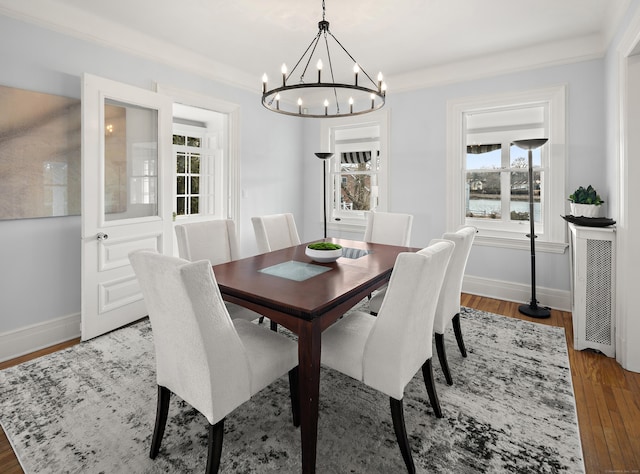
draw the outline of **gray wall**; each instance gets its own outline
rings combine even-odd
[[[256,78],[256,92],[242,90],[140,58],[66,36],[0,15],[0,84],[25,89],[79,98],[81,73],[86,72],[151,90],[154,82],[177,87],[240,104],[240,170],[242,195],[239,227],[242,250],[247,256],[256,252],[250,217],[254,215],[290,211],[302,222],[302,184],[299,178],[302,173],[301,153],[303,142],[302,123],[292,118],[267,112],[260,104],[259,95],[260,80]],[[80,312],[80,217],[73,217],[0,221],[0,333]]]
[[[445,201],[446,191],[446,148],[447,100],[567,84],[568,156],[566,196],[579,185],[591,184],[605,196],[613,193],[606,179],[605,139],[604,68],[603,60],[593,60],[546,68],[394,94],[391,80],[387,103],[390,113],[390,211],[414,214],[412,245],[425,247],[432,238],[439,237],[446,229]],[[529,285],[530,280],[530,260],[529,251],[476,246],[472,250],[467,269],[468,275]],[[568,291],[570,287],[569,256],[567,252],[561,255],[537,252],[537,284],[541,287]],[[305,174],[307,211],[312,201],[321,202],[320,168],[309,158],[304,164],[308,169]],[[306,136],[318,146],[319,134],[317,122],[306,125]],[[319,214],[316,220],[308,213],[305,222],[307,229],[321,219],[321,207],[317,207]],[[311,145],[304,143],[312,154]]]

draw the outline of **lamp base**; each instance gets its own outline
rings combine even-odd
[[[528,316],[535,318],[549,318],[551,314],[548,309],[539,307],[535,302],[528,304],[524,304],[519,306],[519,312]]]

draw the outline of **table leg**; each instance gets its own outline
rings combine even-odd
[[[306,474],[315,474],[317,439],[320,371],[321,337],[321,329],[318,319],[302,323],[298,337],[300,406],[301,422],[302,472]]]

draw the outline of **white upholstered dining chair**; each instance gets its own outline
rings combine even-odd
[[[208,260],[214,265],[225,263],[240,258],[239,247],[234,221],[230,219],[220,219],[179,225],[175,226],[178,248],[180,258],[191,261]],[[263,322],[263,316],[242,306],[226,302],[227,309],[232,319],[241,319],[252,320],[258,318]]]
[[[384,299],[377,317],[361,311],[355,311],[328,328],[322,335],[321,361],[324,365],[341,372],[389,396],[395,434],[408,472],[412,474],[415,470],[404,421],[403,400],[404,389],[418,370],[422,371],[431,406],[437,417],[442,417],[438,399],[433,384],[432,361],[432,334],[436,305],[446,269],[454,244],[442,241],[430,246],[416,253],[401,253],[397,258]]]
[[[410,244],[413,216],[409,214],[371,211],[366,213],[366,223],[364,241],[367,242],[408,247]]]
[[[442,239],[453,242],[455,246],[445,277],[440,294],[434,322],[434,330],[436,346],[439,361],[448,385],[453,383],[447,359],[444,342],[444,333],[452,322],[457,343],[462,357],[467,357],[467,354],[462,334],[460,322],[460,302],[463,280],[467,262],[474,239],[477,232],[476,228],[467,226],[452,233],[444,233]]]
[[[254,229],[259,254],[260,253],[266,253],[288,247],[299,245],[301,241],[298,234],[293,214],[289,213],[277,214],[251,218]]]
[[[288,372],[294,425],[299,426],[299,411],[297,381],[297,344],[284,336],[261,328],[246,320],[231,320],[224,304],[209,261],[203,260],[192,262],[146,250],[138,250],[128,255],[141,287],[151,324],[155,349],[158,395],[156,418],[149,456],[153,459],[158,455],[168,415],[170,397],[173,392],[205,416],[209,424],[206,473],[217,473],[221,458],[225,417],[261,390]]]
[[[468,226],[460,229],[456,232],[443,234],[442,239],[433,239],[430,244],[443,240],[452,241],[455,245],[438,300],[434,324],[434,330],[437,353],[447,384],[452,385],[452,378],[448,364],[444,343],[444,334],[450,323],[452,323],[459,349],[463,357],[468,357],[463,339],[460,322],[460,301],[462,286],[466,265],[476,232],[476,228]],[[369,302],[369,309],[372,314],[377,314],[380,309],[384,296],[384,289],[371,298]]]

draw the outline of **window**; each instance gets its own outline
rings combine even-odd
[[[173,87],[157,84],[157,91],[174,99],[173,107],[174,135],[183,136],[173,145],[174,149],[176,177],[174,206],[175,220],[179,222],[218,219],[237,219],[239,207],[239,187],[238,178],[239,156],[239,106],[226,101]],[[178,173],[178,156],[180,152],[184,152],[184,172]],[[177,178],[181,173],[184,180],[184,193],[180,193],[182,200],[178,200],[178,186],[182,187]],[[179,205],[184,214],[178,215]],[[199,153],[199,160],[193,161]]]
[[[532,152],[534,195],[533,215],[538,245],[542,251],[563,252],[566,246],[565,227],[559,216],[564,213],[565,202],[564,189],[564,153],[565,135],[564,112],[565,105],[564,87],[555,88],[476,99],[449,102],[448,185],[448,229],[454,229],[461,225],[473,225],[479,229],[478,243],[505,247],[524,248],[528,245],[529,219],[528,152],[514,145],[515,140],[534,138],[548,138],[549,142]]]
[[[322,131],[329,141],[328,147],[334,154],[329,162],[328,193],[329,224],[333,229],[359,230],[366,224],[364,214],[368,210],[387,210],[387,181],[386,177],[388,166],[386,157],[387,131],[387,113],[376,113],[374,121],[362,122],[363,118],[355,117],[345,120],[324,120]]]
[[[188,133],[182,134],[179,128],[173,136],[173,146],[176,163],[176,215],[181,216],[196,215],[200,213],[200,207],[201,191],[200,187],[201,177],[201,172],[210,167],[208,162],[210,158],[210,154],[203,157],[205,162],[201,168],[204,150],[202,146],[204,131],[196,137],[192,136]],[[207,194],[202,196],[205,202]],[[206,189],[201,190],[206,193]]]
[[[332,191],[333,198],[332,217],[335,220],[359,218],[364,212],[377,208],[378,175],[380,171],[379,136],[379,126],[342,130],[335,130],[335,148],[334,156],[331,161]],[[345,138],[355,136],[360,135],[360,138]]]
[[[208,217],[223,218],[223,197],[224,179],[222,159],[224,154],[222,149],[218,148],[218,133],[208,125],[187,125],[178,123],[174,125],[173,144],[173,150],[175,161],[176,180],[175,189],[175,212],[177,218],[191,218]]]

